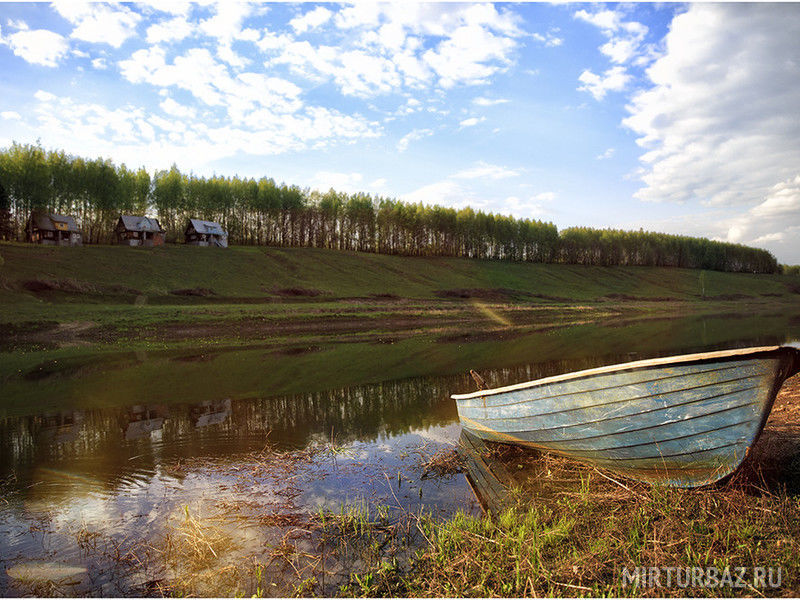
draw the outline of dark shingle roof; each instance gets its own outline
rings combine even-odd
[[[36,211],[31,214],[31,219],[36,228],[47,231],[54,231],[59,230],[73,232],[80,232],[74,217],[53,213],[49,213],[40,211]]]
[[[141,216],[119,215],[126,230],[130,231],[147,232],[161,232],[165,231],[161,227],[157,219]]]
[[[227,232],[224,231],[219,223],[209,221],[205,221],[197,219],[190,219],[190,223],[197,233],[202,234],[210,234],[227,236]]]

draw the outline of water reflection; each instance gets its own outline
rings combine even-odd
[[[230,415],[231,411],[231,401],[229,397],[223,400],[214,402],[203,402],[197,405],[191,406],[191,414],[195,428],[200,428],[223,423]]]
[[[135,405],[126,410],[125,418],[126,422],[123,428],[124,432],[124,440],[129,441],[139,439],[150,435],[151,433],[162,429],[165,417],[169,416],[167,406],[159,405]]]
[[[506,333],[447,341],[417,337],[392,344],[345,343],[316,347],[313,352],[257,347],[186,355],[173,352],[99,355],[70,350],[30,353],[0,373],[2,400],[0,407],[0,485],[8,503],[0,507],[0,564],[23,558],[82,557],[74,532],[82,524],[120,540],[155,535],[170,513],[189,503],[207,501],[245,506],[257,496],[259,514],[275,510],[310,511],[356,501],[396,503],[408,510],[426,508],[446,512],[477,509],[465,476],[422,479],[419,465],[423,454],[456,446],[461,431],[451,393],[471,391],[474,385],[467,372],[475,367],[492,387],[623,361],[688,352],[777,343],[800,338],[800,320],[782,315],[737,318],[735,329],[728,317],[617,322],[512,334]],[[251,457],[269,445],[292,450],[303,459],[242,483],[239,468],[259,472],[263,465]],[[541,462],[541,479],[556,487],[566,485]],[[4,569],[0,569],[0,591],[11,589]],[[472,486],[481,487],[472,473]]]
[[[774,344],[800,338],[800,322],[790,316],[761,317],[754,320],[738,319],[733,329],[728,317],[660,320],[633,323],[623,328],[614,323],[536,332],[500,342],[490,339],[473,343],[443,344],[434,340],[416,339],[396,344],[337,344],[308,353],[278,352],[257,348],[184,355],[154,353],[147,357],[124,355],[103,356],[31,357],[31,367],[4,377],[3,404],[7,416],[0,418],[0,479],[14,477],[20,489],[32,489],[37,469],[68,469],[76,475],[87,474],[107,493],[119,482],[149,476],[170,462],[197,456],[230,456],[262,449],[267,442],[288,448],[303,448],[312,443],[373,443],[456,422],[457,412],[449,394],[473,390],[468,368],[479,368],[488,385],[494,387],[617,362],[669,354],[762,344]],[[390,380],[336,386],[342,378],[352,381],[385,377]],[[389,379],[388,374],[422,370],[426,375]],[[47,409],[53,396],[69,407],[58,410]],[[47,494],[65,492],[51,481]],[[149,382],[163,382],[154,389]]]

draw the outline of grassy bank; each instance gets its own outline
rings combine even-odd
[[[130,536],[120,542],[87,525],[73,532],[84,555],[110,562],[129,595],[256,597],[318,596],[367,597],[653,597],[796,597],[800,589],[800,490],[796,479],[800,468],[800,377],[786,382],[763,434],[740,470],[728,481],[693,490],[659,488],[637,483],[565,458],[496,444],[484,450],[484,459],[511,472],[513,481],[505,507],[491,507],[486,515],[458,513],[445,517],[404,508],[398,496],[421,487],[425,477],[470,477],[470,461],[459,461],[457,452],[446,448],[431,456],[420,448],[420,468],[368,474],[381,482],[380,498],[356,500],[338,509],[298,510],[292,478],[312,474],[315,462],[342,459],[354,448],[329,444],[286,453],[271,447],[227,461],[209,456],[166,465],[164,471],[190,481],[213,472],[228,494],[174,506],[158,535]],[[19,595],[68,595],[68,587],[38,588],[21,581],[15,591]],[[167,487],[165,501],[179,492]]]
[[[176,301],[235,299],[341,298],[395,295],[404,298],[476,297],[538,301],[592,301],[604,298],[624,298],[697,300],[724,297],[786,297],[799,292],[800,278],[668,268],[630,267],[590,267],[447,258],[417,258],[304,248],[235,247],[224,250],[173,245],[148,250],[114,246],[88,246],[76,248],[43,247],[21,244],[1,244],[3,300],[49,294],[56,300],[75,292],[88,299],[98,296],[133,301],[137,296]]]
[[[695,490],[653,487],[626,480],[563,458],[500,445],[488,459],[512,471],[517,484],[506,505],[483,517],[460,515],[443,522],[421,521],[426,547],[407,565],[393,558],[372,561],[369,568],[351,576],[343,595],[436,597],[641,596],[745,596],[796,596],[800,586],[800,505],[796,480],[800,461],[800,407],[800,378],[796,377],[785,383],[764,432],[743,466],[730,480]]]
[[[234,247],[224,250],[173,245],[151,249],[104,246],[65,248],[0,243],[0,308],[0,342],[99,343],[107,344],[151,342],[204,344],[279,337],[397,331],[543,327],[558,323],[653,315],[661,316],[729,312],[762,313],[799,305],[800,277],[742,274],[667,268],[550,265],[467,259],[403,257],[302,248]]]
[[[492,448],[487,458],[512,471],[516,482],[507,507],[479,516],[460,514],[442,521],[425,514],[398,514],[385,506],[371,511],[359,505],[337,513],[318,515],[304,523],[305,533],[286,538],[273,552],[269,571],[260,563],[228,581],[233,588],[260,596],[275,594],[265,573],[279,573],[276,562],[295,571],[294,586],[282,590],[300,596],[329,595],[376,597],[428,597],[651,596],[664,597],[796,596],[800,588],[800,507],[795,480],[800,452],[796,436],[800,432],[800,378],[787,382],[762,437],[740,471],[727,481],[696,490],[660,488],[629,481],[560,457],[504,446]],[[441,457],[438,465],[445,470],[459,470],[458,462]],[[198,588],[182,587],[184,580],[175,580],[179,593],[196,593]]]

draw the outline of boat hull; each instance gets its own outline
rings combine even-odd
[[[741,464],[763,428],[776,395],[785,379],[795,373],[800,365],[800,351],[790,347],[774,347],[700,354],[624,364],[549,378],[509,387],[455,396],[462,426],[484,440],[515,443],[555,452],[650,483],[683,487],[694,487],[710,484],[734,472]]]

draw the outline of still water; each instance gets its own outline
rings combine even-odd
[[[133,545],[145,542],[156,551],[167,538],[172,523],[181,518],[225,519],[243,561],[276,543],[266,533],[265,517],[317,514],[356,504],[373,511],[378,505],[412,514],[424,510],[443,518],[459,510],[476,513],[481,510],[463,473],[432,477],[425,468],[432,455],[454,449],[461,432],[451,394],[474,389],[467,370],[477,368],[492,387],[616,362],[696,351],[784,343],[800,339],[800,318],[796,315],[727,316],[584,325],[524,334],[502,332],[443,338],[382,339],[374,343],[338,343],[273,347],[269,343],[241,349],[188,352],[92,353],[73,348],[0,354],[0,492],[0,594],[123,595],[147,593],[154,576],[131,559]],[[249,519],[247,527],[230,525],[237,519]]]

